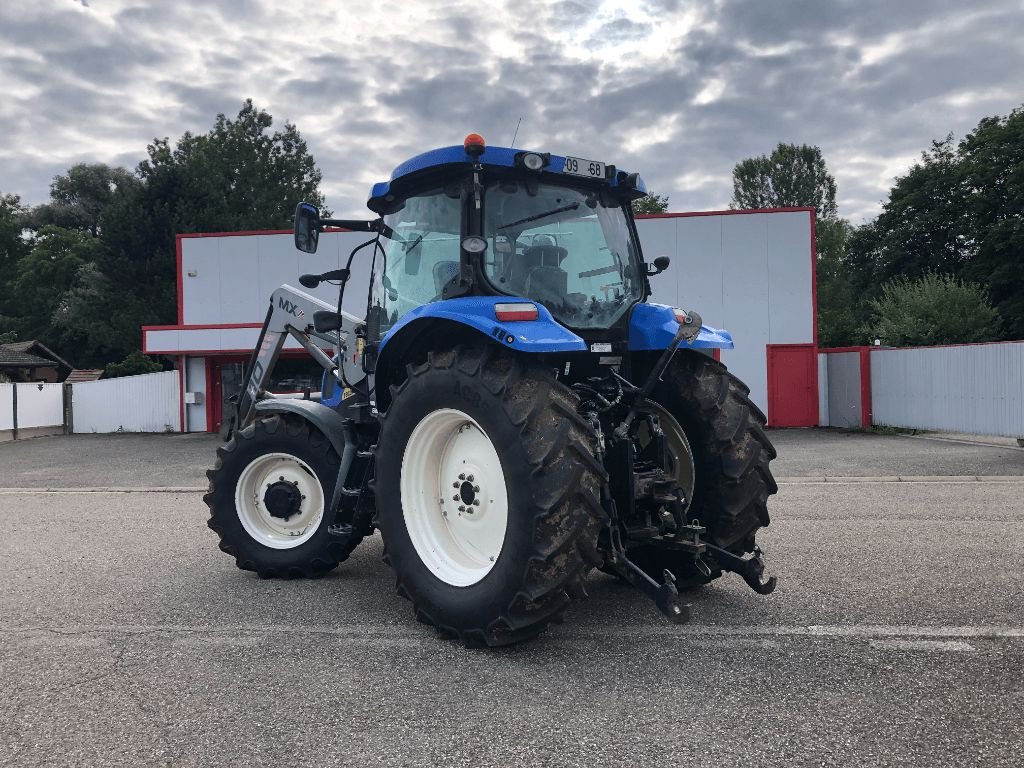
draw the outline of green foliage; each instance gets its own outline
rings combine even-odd
[[[836,194],[836,182],[828,170],[820,148],[813,146],[780,143],[770,155],[746,159],[736,164],[733,170],[733,198],[730,207],[744,209],[813,206],[821,219],[831,219],[837,215]]]
[[[988,301],[983,288],[979,284],[966,282],[951,275],[928,272],[919,278],[897,277],[883,285],[880,298],[869,302],[874,315],[865,329],[866,336],[880,339],[885,346],[910,346],[991,341],[995,338],[999,315]]]
[[[837,219],[819,220],[816,226],[816,245],[817,257],[816,272],[818,316],[818,339],[820,347],[834,347],[852,345],[862,341],[858,330],[863,320],[857,308],[857,298],[852,287],[850,269],[846,259],[846,245],[854,229],[847,220]]]
[[[16,342],[18,338],[18,334],[14,331],[8,331],[4,332],[0,332],[0,344],[7,344]]]
[[[0,194],[0,327],[13,326],[12,311],[14,305],[13,284],[18,262],[28,250],[28,246],[22,235],[26,210],[21,204],[18,195]]]
[[[881,284],[897,276],[915,278],[933,270],[980,283],[1002,318],[1001,338],[1024,338],[1024,109],[1016,109],[1008,117],[988,117],[981,120],[977,128],[956,145],[951,136],[934,144],[905,175],[897,179],[876,221],[858,230],[849,241],[848,254],[856,291],[869,298],[877,298]]]
[[[30,251],[18,262],[13,289],[19,311],[15,326],[28,338],[53,339],[51,319],[65,292],[71,288],[81,267],[96,260],[100,245],[95,238],[85,233],[48,225],[35,234]]]
[[[140,351],[133,351],[119,362],[107,364],[104,368],[104,378],[115,378],[150,373],[159,372],[164,369],[160,364]]]
[[[94,164],[81,163],[70,168],[67,174],[56,176],[50,187],[50,201],[33,209],[29,218],[32,228],[37,229],[47,225],[52,225],[88,233],[94,237],[99,236],[103,219],[119,191],[139,188],[139,179],[126,169],[108,166],[102,163]]]
[[[667,212],[668,208],[669,197],[658,195],[650,192],[648,195],[642,198],[632,201],[633,214],[655,214]]]
[[[247,100],[235,119],[218,115],[210,132],[200,135],[186,133],[174,143],[166,138],[155,140],[148,148],[148,158],[133,172],[100,164],[78,164],[53,180],[49,202],[27,213],[15,197],[0,196],[0,268],[0,316],[0,325],[16,328],[23,336],[42,338],[80,365],[98,365],[121,358],[139,347],[141,325],[176,322],[175,234],[182,233],[289,228],[296,204],[303,199],[322,206],[321,175],[294,124],[272,131],[272,117]],[[20,236],[25,225],[36,232],[26,243]]]

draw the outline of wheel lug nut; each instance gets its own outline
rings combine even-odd
[[[480,487],[477,485],[476,484],[473,488],[473,489],[475,493],[479,493],[480,491]]]
[[[458,494],[454,494],[452,498],[453,501],[458,501],[460,500],[460,496]]]
[[[467,480],[470,482],[473,482],[474,480],[474,476],[472,475],[468,475],[466,479]]]
[[[480,500],[478,499],[474,499],[473,504],[473,505],[478,506],[481,504]]]
[[[453,488],[459,489],[458,488],[460,487],[460,483],[456,481],[457,482],[453,482]]]
[[[460,505],[457,509],[461,512],[466,511],[466,507],[464,505]]]
[[[462,481],[464,481],[466,480],[466,476],[463,472],[462,474],[459,474],[458,479]]]

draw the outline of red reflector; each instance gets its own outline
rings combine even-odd
[[[536,305],[531,303],[500,303],[495,305],[495,313],[497,320],[504,322],[521,321],[530,321],[537,320],[539,315],[538,309]]]

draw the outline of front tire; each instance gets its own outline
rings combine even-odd
[[[285,578],[318,577],[337,567],[361,541],[366,528],[356,524],[349,535],[332,535],[328,530],[334,519],[327,509],[339,471],[340,459],[327,437],[302,418],[273,415],[236,432],[226,444],[218,448],[216,466],[208,472],[209,492],[203,497],[210,510],[208,526],[220,536],[219,549],[234,557],[239,569],[254,571],[262,578]]]
[[[581,594],[585,572],[601,562],[596,543],[605,518],[599,499],[605,471],[595,457],[593,430],[575,413],[576,397],[543,368],[532,366],[490,348],[463,348],[430,353],[425,364],[408,369],[408,378],[393,391],[392,402],[382,420],[375,461],[376,522],[384,539],[385,559],[395,570],[397,592],[412,601],[418,619],[470,645],[505,645],[533,637],[561,615],[573,596]]]

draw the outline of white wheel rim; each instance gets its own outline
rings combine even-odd
[[[235,500],[238,517],[246,532],[259,543],[272,549],[289,549],[301,545],[314,535],[322,522],[325,505],[321,483],[310,466],[293,455],[285,453],[269,453],[254,459],[242,472],[236,485]],[[270,486],[282,482],[291,484],[301,497],[297,510],[286,518],[272,515],[265,504],[265,496]]]
[[[503,547],[508,521],[508,496],[500,460],[491,440],[475,420],[459,410],[441,409],[428,414],[415,428],[409,438],[402,461],[400,492],[406,530],[421,561],[437,578],[452,586],[465,587],[479,582],[493,569]]]

